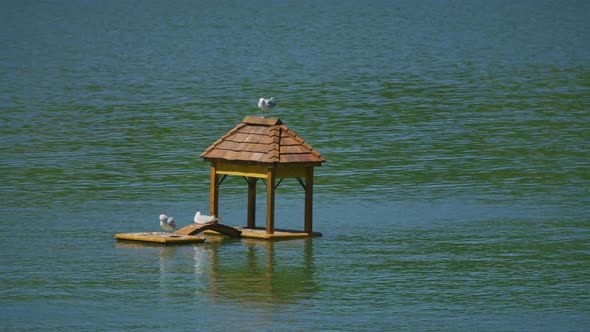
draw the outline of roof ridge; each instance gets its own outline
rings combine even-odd
[[[272,138],[272,143],[270,144],[269,153],[269,160],[274,161],[279,161],[280,159],[280,149],[281,143],[280,145],[281,137],[281,130],[280,126],[272,126],[269,131],[269,133]]]
[[[281,125],[282,123],[281,119],[275,118],[268,118],[252,116],[246,116],[242,121],[243,123],[257,125],[267,125],[265,126]]]

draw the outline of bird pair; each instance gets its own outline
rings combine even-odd
[[[177,229],[175,221],[172,216],[169,217],[164,214],[159,215],[160,223],[160,227],[164,230],[169,231],[173,231]],[[197,211],[194,218],[194,222],[200,224],[205,224],[219,220],[214,215],[208,216],[210,215],[203,215],[198,211]]]
[[[173,216],[169,217],[164,214],[162,214],[159,216],[160,222],[160,227],[164,230],[169,231],[177,230],[174,218],[172,217]]]

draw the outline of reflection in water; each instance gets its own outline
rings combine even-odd
[[[245,246],[239,253],[232,253],[232,257],[220,252],[226,248],[213,247],[211,259],[211,296],[220,299],[229,299],[244,303],[265,306],[270,304],[291,302],[303,299],[306,293],[315,292],[317,288],[313,280],[314,273],[313,256],[313,239],[284,241],[273,241],[244,239],[240,242]]]
[[[173,261],[173,257],[177,249],[177,246],[161,246],[159,254],[160,278],[160,292],[168,293],[165,291],[169,285],[174,285],[174,280],[171,279],[174,274]]]
[[[314,278],[313,239],[282,240],[274,241],[247,239],[238,240],[214,236],[208,238],[206,243],[189,246],[161,246],[120,243],[121,247],[135,248],[159,253],[156,258],[150,253],[150,260],[157,259],[159,270],[159,293],[165,297],[178,292],[192,292],[197,302],[202,303],[209,301],[237,304],[253,310],[261,309],[268,314],[276,304],[297,302],[318,291]],[[185,285],[191,279],[192,289],[178,289],[177,285]]]
[[[178,266],[179,261],[178,257],[178,253],[183,251],[186,246],[170,246],[130,241],[117,241],[115,246],[119,249],[125,249],[125,251],[133,253],[133,265],[136,269],[136,277],[140,278],[144,277],[158,284],[158,288],[161,296],[165,297],[174,291],[174,287],[178,283],[177,279],[179,275]],[[159,273],[159,281],[155,271],[156,265]]]
[[[194,272],[197,277],[205,275],[208,269],[209,257],[210,253],[205,246],[198,246],[193,246],[194,258]]]

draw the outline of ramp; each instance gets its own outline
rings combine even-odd
[[[217,223],[218,222],[210,222],[212,223],[200,224],[195,223],[184,227],[171,234],[178,235],[193,235],[209,230],[213,231],[233,237],[238,237],[241,235],[241,231],[233,227]]]

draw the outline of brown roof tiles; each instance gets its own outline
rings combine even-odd
[[[239,124],[207,148],[200,156],[206,159],[219,159],[233,161],[260,163],[321,163],[325,161],[321,156],[319,152],[315,150],[300,137],[282,123],[280,119],[254,117],[248,116]]]

